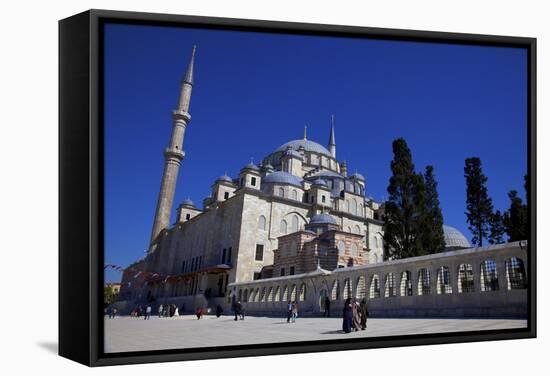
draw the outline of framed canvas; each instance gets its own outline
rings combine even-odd
[[[526,338],[536,337],[536,107],[536,39],[528,38],[94,10],[59,21],[59,133],[60,139],[59,354],[89,366],[265,355]]]

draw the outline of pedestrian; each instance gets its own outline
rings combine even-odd
[[[113,320],[115,318],[117,313],[117,309],[113,307],[112,312],[112,316]]]
[[[291,301],[289,300],[287,304],[287,323],[291,323],[290,322],[292,316],[292,312],[293,306]]]
[[[351,331],[352,324],[353,318],[353,314],[351,300],[350,298],[347,298],[344,304],[343,313],[343,323],[342,330],[346,333],[350,333]]]
[[[330,317],[330,304],[331,306],[330,300],[328,296],[326,296],[325,299],[325,308],[324,317]]]
[[[295,323],[296,319],[298,316],[298,305],[296,301],[293,301],[292,306],[292,322]]]
[[[177,306],[175,306],[175,309],[174,316],[177,317],[179,316],[179,310]]]
[[[234,316],[234,321],[237,321],[239,316],[240,316],[242,307],[240,301],[237,301],[235,304],[234,308],[234,312],[235,318]]]
[[[361,319],[361,330],[365,330],[367,326],[367,318],[369,314],[367,304],[366,298],[363,298],[361,301],[360,305]]]
[[[161,303],[158,308],[158,317],[161,318],[163,314],[163,306]]]
[[[149,320],[151,315],[151,306],[149,305],[147,305],[145,311],[145,320]]]
[[[219,318],[223,312],[223,309],[219,303],[216,308],[216,317]]]
[[[185,304],[182,303],[181,307],[179,311],[181,314],[182,315],[184,314],[185,310]]]
[[[352,312],[353,324],[353,328],[355,331],[359,331],[361,327],[361,318],[360,307],[355,297],[352,302]]]
[[[198,307],[196,310],[196,315],[198,320],[200,320],[201,319],[203,315],[203,311],[202,307]]]
[[[169,307],[169,317],[173,317],[175,313],[175,306],[174,304],[170,304]]]
[[[244,305],[241,304],[240,313],[240,320],[244,320],[245,318],[245,309]]]

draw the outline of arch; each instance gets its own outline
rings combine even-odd
[[[274,297],[274,301],[276,301],[276,302],[280,301],[281,296],[280,295],[280,286],[277,286],[275,290]]]
[[[375,235],[374,238],[375,248],[379,248],[379,239],[377,235]]]
[[[338,255],[341,256],[345,254],[345,245],[344,241],[340,240],[338,243],[337,247],[338,249]]]
[[[349,214],[350,210],[350,201],[348,200],[346,200],[346,210]]]
[[[431,293],[431,280],[430,271],[425,268],[423,268],[418,271],[418,279],[417,294],[420,295],[430,295]]]
[[[266,287],[263,287],[261,290],[261,291],[258,301],[261,302],[265,302],[266,298]]]
[[[485,260],[481,263],[480,268],[480,288],[482,292],[489,291],[497,291],[499,287],[498,284],[498,278],[496,264],[495,260]]]
[[[243,302],[248,302],[248,291],[249,290],[245,289],[243,295]]]
[[[335,280],[332,285],[331,296],[331,300],[340,300],[340,285],[339,280]]]
[[[413,295],[413,291],[412,282],[411,272],[406,270],[401,273],[400,290],[400,296],[411,296]]]
[[[297,200],[298,198],[298,194],[297,190],[293,189],[295,190],[292,190],[291,195],[291,197],[293,200]]]
[[[358,248],[356,244],[354,243],[352,243],[351,248],[351,254],[354,258],[355,257],[359,256]]]
[[[266,228],[266,217],[264,215],[260,215],[258,219],[258,229],[261,230],[265,230]]]
[[[271,287],[269,287],[267,295],[267,302],[272,302],[273,300],[273,288]]]
[[[343,289],[343,299],[351,298],[352,296],[352,287],[351,280],[350,278],[346,278],[345,280],[344,278]]]
[[[364,276],[360,276],[357,278],[356,285],[356,292],[355,297],[358,299],[365,298],[366,296],[366,285],[365,278]]]
[[[291,221],[292,224],[291,225],[292,232],[297,232],[299,228],[299,220],[297,215],[293,215]]]
[[[519,258],[513,256],[505,261],[505,267],[507,288],[508,290],[517,289],[524,289],[527,287],[527,283],[525,269],[523,261]]]
[[[441,266],[437,271],[436,286],[436,292],[438,295],[441,294],[452,294],[452,285],[451,287],[449,268],[445,266]]]
[[[299,301],[305,301],[306,291],[306,286],[303,282],[300,287],[299,296]]]
[[[278,189],[278,196],[283,197],[284,197],[284,188],[280,187]]]
[[[378,263],[379,261],[378,254],[375,253],[373,256],[374,256],[374,263]]]
[[[384,296],[387,297],[395,297],[396,295],[395,279],[394,274],[393,272],[390,272],[386,275],[385,280],[385,285]]]
[[[361,229],[359,225],[355,225],[354,228],[354,233],[359,235],[363,234],[361,232]]]
[[[351,214],[356,215],[357,215],[357,203],[356,199],[352,199],[350,204],[351,208]]]
[[[260,291],[259,287],[257,288],[256,289],[254,293],[254,302],[259,302],[260,300]]]
[[[297,293],[296,289],[296,285],[295,284],[293,285],[292,286],[290,294],[290,298],[288,298],[292,301],[295,301],[296,299],[296,293]]]
[[[242,301],[242,289],[240,289],[238,290],[237,301],[241,302],[239,301]]]
[[[287,301],[288,299],[288,286],[284,286],[283,291],[282,297],[282,301]]]
[[[288,228],[286,220],[283,219],[280,224],[280,233],[282,234],[286,234],[287,232],[287,226]]]
[[[369,298],[379,298],[380,296],[380,287],[379,276],[375,273],[371,278],[370,283],[369,294]]]
[[[459,293],[465,293],[474,291],[474,286],[473,269],[471,264],[460,264],[458,268],[458,279],[457,288]]]

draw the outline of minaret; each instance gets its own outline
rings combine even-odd
[[[165,160],[161,186],[158,198],[151,238],[152,243],[160,232],[164,229],[168,227],[170,219],[178,174],[180,165],[185,155],[183,148],[184,135],[187,126],[191,119],[189,112],[190,102],[193,84],[193,74],[196,46],[194,46],[192,52],[191,58],[185,75],[181,83],[181,88],[179,100],[176,109],[172,112],[173,126],[169,145],[164,151],[164,156]]]
[[[329,145],[329,150],[333,158],[336,158],[336,151],[335,136],[334,125],[334,121],[335,119],[333,114],[331,117],[331,129],[329,138],[329,142],[328,147]]]

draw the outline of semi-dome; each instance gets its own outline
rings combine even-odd
[[[471,246],[469,242],[462,232],[455,228],[447,225],[443,225],[445,248],[448,250],[460,249],[465,248],[470,248]]]
[[[302,180],[296,176],[283,171],[276,171],[268,175],[263,179],[263,183],[267,183],[286,184],[293,185],[302,188]]]
[[[277,148],[274,152],[281,152],[287,150],[289,147],[297,151],[300,147],[304,148],[306,152],[315,152],[321,154],[327,155],[327,156],[331,157],[331,153],[323,146],[315,142],[309,140],[301,139],[299,140],[294,140],[286,143]]]
[[[317,214],[312,217],[310,221],[310,224],[337,224],[335,219],[331,215],[324,213],[320,213],[322,214]]]
[[[355,180],[360,180],[365,181],[365,179],[363,175],[359,173],[355,172],[357,173],[352,174],[351,177],[352,178],[357,179]]]
[[[328,186],[325,180],[318,178],[312,182],[314,186],[329,187]]]

